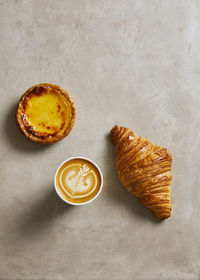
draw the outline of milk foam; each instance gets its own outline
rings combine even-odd
[[[60,185],[62,189],[66,195],[73,199],[83,198],[88,196],[96,190],[97,186],[97,177],[95,173],[87,164],[88,163],[73,163],[65,167],[60,174]]]

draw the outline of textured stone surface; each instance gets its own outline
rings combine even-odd
[[[0,1],[0,65],[1,73],[0,102],[1,106],[0,115],[0,184],[1,188],[0,217],[0,280],[62,280],[66,279],[87,280],[109,279],[124,280],[200,280],[200,248],[199,244],[200,228],[199,152],[200,146],[200,4],[199,0],[153,0],[149,1],[141,0],[109,0],[70,0],[66,1],[40,0],[31,1],[19,0]],[[115,123],[132,128],[139,134],[150,139],[154,142],[169,148],[173,156],[173,177],[172,190],[173,208],[172,217],[164,222],[160,222],[119,184],[114,165],[114,148],[108,138],[109,131]],[[70,136],[59,143],[49,146],[42,146],[28,142],[16,129],[14,115],[16,104],[23,92],[31,86],[41,82],[50,82],[60,85],[70,92],[77,105],[77,120]],[[81,207],[66,206],[55,194],[53,187],[53,177],[58,165],[69,156],[85,155],[98,163],[104,175],[104,190],[97,200],[89,205]]]

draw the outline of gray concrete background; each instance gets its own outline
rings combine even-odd
[[[0,280],[61,280],[65,279],[146,280],[200,280],[200,203],[199,176],[200,123],[200,1],[196,0],[183,1],[179,0],[122,0],[70,0],[66,1],[40,0],[31,1],[19,0],[0,1],[0,102],[1,106],[0,113],[0,185],[1,189],[0,208]],[[172,217],[164,222],[160,222],[119,184],[114,165],[114,148],[108,138],[109,130],[116,124],[123,125],[134,129],[138,134],[170,149],[173,156]],[[68,90],[76,102],[77,110],[77,118],[75,126],[69,136],[59,143],[49,146],[42,146],[28,142],[16,129],[14,118],[16,104],[22,93],[31,86],[41,82],[51,82],[59,85]],[[87,206],[75,207],[66,206],[55,194],[53,187],[53,178],[57,167],[61,162],[69,157],[79,155],[89,157],[101,167],[104,177],[104,190],[96,201]]]

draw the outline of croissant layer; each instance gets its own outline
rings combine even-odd
[[[122,184],[128,191],[139,199],[141,203],[151,210],[155,216],[161,219],[169,218],[171,213],[171,199],[170,194],[171,190],[170,186],[172,178],[171,170],[172,158],[170,153],[167,149],[157,145],[155,145],[147,139],[140,137],[128,128],[118,126],[114,126],[111,131],[111,141],[115,144],[116,166],[119,178]]]

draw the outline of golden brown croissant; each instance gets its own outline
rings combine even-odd
[[[170,185],[172,177],[171,172],[171,166],[172,160],[170,152],[166,149],[152,143],[148,140],[137,135],[131,130],[128,128],[118,126],[114,126],[111,131],[111,140],[116,146],[115,152],[116,156],[116,166],[118,173],[119,179],[126,189],[134,195],[147,207],[153,212],[156,217],[163,219],[170,217],[171,208]]]

